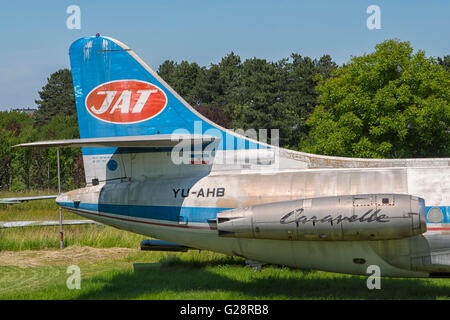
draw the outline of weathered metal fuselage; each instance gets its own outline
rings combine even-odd
[[[450,272],[449,262],[445,256],[439,256],[438,261],[433,259],[433,252],[450,249],[450,225],[445,223],[434,224],[428,223],[428,233],[396,240],[351,241],[326,241],[315,239],[301,241],[219,237],[215,220],[218,212],[262,204],[299,199],[362,194],[398,194],[413,195],[424,199],[428,210],[432,207],[441,207],[449,201],[448,186],[435,182],[448,180],[449,170],[445,165],[435,167],[345,168],[258,170],[247,169],[235,170],[194,170],[180,177],[180,170],[173,174],[141,176],[115,180],[66,193],[57,199],[58,204],[85,217],[122,229],[195,248],[212,250],[264,262],[299,267],[358,274],[366,274],[368,265],[378,265],[386,276],[426,277],[439,272]]]

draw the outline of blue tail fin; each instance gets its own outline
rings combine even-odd
[[[218,137],[221,141],[219,148],[223,150],[252,149],[267,148],[266,144],[257,142],[223,128],[204,117],[193,108],[181,97],[128,47],[115,39],[97,35],[98,36],[81,38],[72,44],[69,51],[80,132],[80,138],[90,138],[128,136],[181,133],[200,134],[205,134]]]
[[[190,133],[194,133],[194,122],[201,121],[202,131],[218,127],[198,113],[171,88],[128,47],[119,41],[103,36],[82,38],[76,41],[70,46],[70,58],[72,73],[81,138],[148,135],[159,134],[169,134],[178,129],[183,129]]]
[[[265,145],[221,127],[202,116],[185,101],[129,48],[119,41],[103,36],[81,38],[74,42],[69,49],[76,105],[79,124],[80,138],[96,138],[170,134],[175,133],[216,136],[219,145],[213,144],[217,154],[221,151],[230,151],[246,149],[265,149]],[[141,148],[137,150],[130,148],[116,148],[92,147],[82,149],[87,181],[116,179],[131,175],[138,176],[151,174],[155,167],[165,168],[169,167],[170,156],[155,156],[155,152],[164,152],[159,148]],[[131,171],[131,157],[123,156],[129,153],[139,153],[140,155],[133,163]],[[244,153],[242,157],[246,161],[251,156]],[[192,158],[197,156],[195,149]],[[208,163],[213,164],[211,159]]]

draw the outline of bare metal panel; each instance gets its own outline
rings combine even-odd
[[[375,159],[353,158],[326,156],[311,154],[285,149],[281,149],[282,157],[293,159],[300,162],[306,163],[308,168],[365,168],[388,167],[426,167],[449,166],[450,162],[450,158],[438,158],[416,159]]]
[[[218,139],[216,137],[190,134],[163,134],[161,135],[125,136],[114,137],[94,138],[78,139],[41,141],[21,144],[14,146],[15,147],[172,147],[180,143],[180,141],[184,141],[195,144],[208,143]]]
[[[371,194],[367,195],[326,197],[270,203],[220,212],[217,215],[217,228],[219,236],[226,237],[306,241],[369,241],[385,239],[394,239],[411,237],[426,232],[425,208],[422,200],[410,195],[388,194],[379,195]]]
[[[43,221],[21,221],[1,222],[0,220],[0,228],[16,228],[20,227],[39,226],[56,226],[60,224],[61,223],[57,220],[47,220]],[[63,220],[62,223],[64,225],[72,225],[93,224],[98,224],[98,223],[92,220]]]

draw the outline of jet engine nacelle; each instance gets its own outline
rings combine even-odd
[[[305,199],[271,203],[219,212],[216,219],[219,236],[226,237],[286,240],[377,240],[397,239],[414,236],[426,232],[425,204],[423,199],[411,195],[393,194],[367,194],[365,195],[351,195]]]

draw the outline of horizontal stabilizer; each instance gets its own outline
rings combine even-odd
[[[4,222],[0,222],[0,229],[3,228],[15,228],[19,227],[40,226],[56,226],[60,224],[60,222],[56,220],[51,220],[53,221],[20,221]],[[101,224],[91,220],[63,220],[61,225],[75,225],[94,224],[101,225]]]
[[[188,144],[207,144],[219,139],[219,138],[213,136],[190,134],[163,134],[159,135],[135,136],[112,137],[79,139],[40,141],[16,145],[13,147],[173,147],[177,145],[181,142]]]
[[[17,204],[26,201],[40,200],[49,199],[56,199],[57,197],[57,195],[50,195],[48,196],[42,196],[26,197],[6,198],[0,198],[0,204]]]

